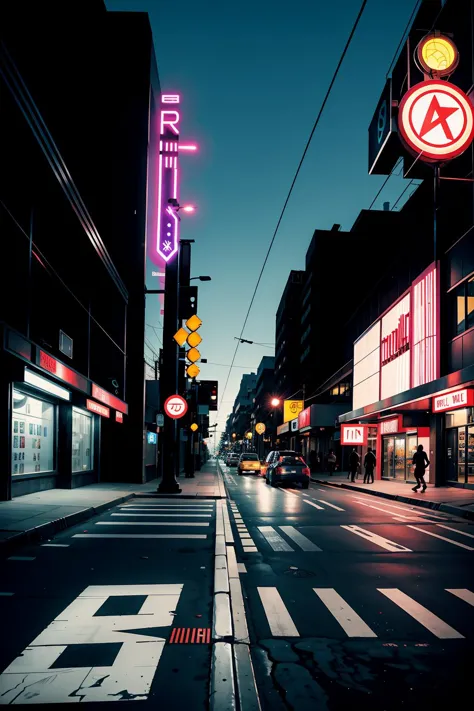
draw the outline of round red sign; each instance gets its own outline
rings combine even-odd
[[[474,110],[466,94],[456,86],[445,81],[437,80],[429,80],[417,84],[404,95],[399,108],[398,123],[401,137],[411,151],[417,154],[423,162],[441,162],[455,158],[465,151],[474,138]]]
[[[165,414],[173,419],[178,419],[184,416],[188,409],[188,405],[185,399],[179,395],[173,395],[168,397],[164,405]]]

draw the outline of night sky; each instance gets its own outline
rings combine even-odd
[[[223,429],[244,372],[256,371],[261,357],[275,352],[268,347],[241,344],[224,398],[222,394],[228,371],[255,283],[300,157],[331,78],[360,7],[360,0],[340,0],[334,3],[315,0],[241,0],[235,3],[222,3],[215,0],[182,0],[178,5],[160,0],[105,0],[108,10],[148,11],[151,21],[162,90],[182,93],[181,139],[193,139],[200,144],[200,154],[182,157],[181,201],[196,203],[199,213],[182,219],[181,237],[195,239],[192,261],[192,275],[212,275],[212,282],[200,284],[198,312],[203,321],[201,354],[211,362],[201,366],[202,379],[219,379],[220,393],[219,430]],[[367,174],[367,131],[391,62],[416,0],[369,1],[311,145],[261,283],[244,335],[247,339],[274,344],[275,315],[290,269],[303,269],[305,253],[315,228],[330,229],[335,222],[349,229],[361,209],[368,208],[385,178]],[[150,345],[158,351],[161,334],[159,311],[150,309],[146,320],[159,330],[147,329],[147,356],[151,361]],[[407,182],[393,175],[374,207],[381,209],[383,201],[395,202]],[[338,253],[328,267],[338,279],[338,265],[345,255]]]

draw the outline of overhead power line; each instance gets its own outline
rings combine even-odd
[[[242,338],[261,280],[282,221],[284,215],[302,166],[305,159],[315,132],[341,67],[368,0],[363,0],[357,16],[345,45],[318,113],[295,173],[277,223],[259,274],[255,287],[241,331],[240,338]],[[237,353],[241,342],[238,340],[234,353],[224,387],[222,394],[222,400],[226,391]],[[219,411],[217,411],[216,418],[218,417]]]

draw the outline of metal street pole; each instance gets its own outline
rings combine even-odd
[[[165,275],[165,291],[163,329],[163,367],[160,376],[160,399],[163,404],[168,397],[177,394],[178,382],[178,346],[173,337],[178,328],[179,280],[178,276],[179,264],[179,259],[175,258],[166,264]],[[162,440],[162,449],[160,465],[161,479],[158,489],[158,493],[182,493],[175,476],[176,459],[179,455],[179,443],[177,439],[177,421],[165,415]]]

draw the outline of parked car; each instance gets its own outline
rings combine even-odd
[[[239,461],[239,454],[237,453],[230,453],[227,458],[226,461],[226,465],[229,467],[234,467],[238,465]]]
[[[275,486],[279,483],[301,483],[302,489],[308,489],[310,480],[310,469],[307,465],[302,456],[295,452],[291,451],[281,451],[279,452],[271,452],[272,457],[268,465],[265,475],[266,483]]]
[[[248,452],[241,454],[239,459],[238,468],[238,474],[240,475],[251,472],[255,473],[260,474],[261,467],[261,463],[257,454],[255,453]]]

